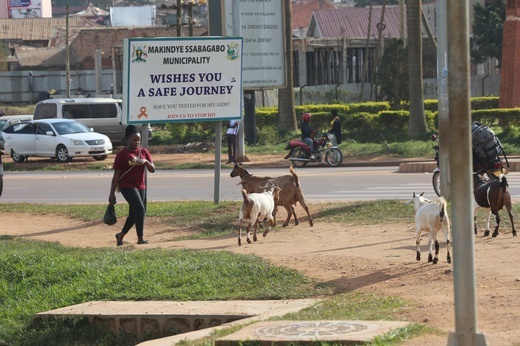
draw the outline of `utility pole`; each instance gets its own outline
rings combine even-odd
[[[438,116],[439,146],[440,150],[439,155],[439,164],[441,184],[441,190],[443,197],[447,200],[451,199],[449,172],[449,143],[450,139],[449,135],[448,86],[447,53],[447,30],[446,26],[447,20],[447,11],[446,13],[447,0],[437,0],[436,5],[436,11],[437,15],[436,22],[437,52],[437,79],[438,101]]]
[[[449,117],[450,121],[449,132],[450,141],[449,148],[449,158],[451,169],[450,176],[452,184],[452,213],[454,258],[453,266],[455,309],[455,333],[450,333],[448,342],[449,346],[483,346],[487,345],[486,335],[478,332],[476,306],[475,242],[473,226],[474,219],[472,186],[473,188],[471,137],[470,73],[469,40],[469,11],[468,0],[461,1],[448,1],[447,16],[448,32],[457,33],[449,36],[448,47],[448,79],[449,101]]]
[[[69,4],[67,0],[66,11],[66,97],[69,98],[70,96],[70,62],[69,41]]]
[[[220,197],[220,186],[221,164],[222,138],[222,122],[218,121],[215,124],[215,154],[214,177],[214,203],[219,205]],[[223,12],[222,7],[222,1],[208,1],[209,21],[209,32],[210,36],[223,36],[223,29],[222,16]],[[178,0],[179,4],[180,0]]]

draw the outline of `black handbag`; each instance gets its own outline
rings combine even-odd
[[[114,205],[115,204],[109,203],[106,209],[103,219],[104,223],[108,225],[113,225],[117,223],[117,218]]]

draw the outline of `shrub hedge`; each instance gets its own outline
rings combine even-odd
[[[323,131],[329,129],[332,118],[331,114],[332,110],[337,109],[342,125],[343,138],[361,142],[371,142],[375,137],[379,140],[382,136],[388,141],[408,140],[408,129],[409,113],[408,109],[398,110],[391,110],[388,102],[364,102],[362,103],[340,104],[310,104],[295,107],[296,118],[299,126],[303,114],[307,112],[312,114],[311,126],[315,129]],[[520,126],[520,108],[508,109],[498,109],[499,97],[480,97],[471,99],[472,113],[472,119],[489,125],[500,133],[510,131],[506,128],[510,125]],[[255,110],[258,133],[257,139],[260,144],[275,142],[278,138],[277,129],[278,107],[262,107]],[[207,138],[214,127],[212,123],[192,123],[188,124],[173,124],[167,126],[172,130],[172,135],[180,144]],[[425,112],[427,126],[429,130],[428,137],[432,133],[437,132],[438,114],[437,100],[425,100]],[[200,127],[199,132],[196,127]]]

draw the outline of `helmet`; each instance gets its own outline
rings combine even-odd
[[[305,122],[309,122],[311,118],[311,114],[310,113],[306,113],[302,115],[302,120]]]

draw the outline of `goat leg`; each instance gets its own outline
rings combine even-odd
[[[296,225],[300,224],[299,223],[295,210],[293,206],[289,207],[291,208],[292,215],[294,216],[295,224]]]
[[[496,217],[496,226],[494,232],[493,231],[492,237],[494,237],[498,236],[499,232],[500,218],[498,214],[498,210],[497,212]]]
[[[307,205],[303,199],[299,201],[301,206],[303,207],[306,212],[308,216],[309,222],[309,224],[312,228],[313,224],[313,219],[311,215],[310,211]]]
[[[438,263],[439,247],[439,243],[436,239],[435,242],[435,256],[433,260],[433,264],[437,264]]]
[[[242,245],[241,238],[241,229],[243,220],[239,220],[238,236],[238,245],[240,246]]]
[[[512,227],[512,233],[513,237],[516,237],[517,235],[514,223],[513,216],[511,210],[511,206],[507,206],[507,209],[510,220]]]
[[[451,259],[450,252],[451,243],[449,239],[446,241],[447,255],[447,262],[450,263],[451,263]]]
[[[257,240],[257,228],[258,224],[255,224],[255,227],[253,237],[253,241],[256,242]]]
[[[250,243],[252,242],[250,238],[250,234],[251,222],[250,222],[247,227],[246,231],[247,235],[247,243],[251,244]],[[255,222],[256,224],[256,221]]]
[[[429,263],[433,262],[433,257],[432,253],[433,243],[431,235],[430,236],[430,237],[428,241],[428,246],[429,250],[428,261]]]
[[[294,214],[295,221],[295,225],[298,225],[298,221],[295,213],[294,212],[294,208],[290,205],[286,205],[283,205],[286,210],[287,214],[287,217],[285,221],[282,225],[282,227],[287,227],[293,214]]]

